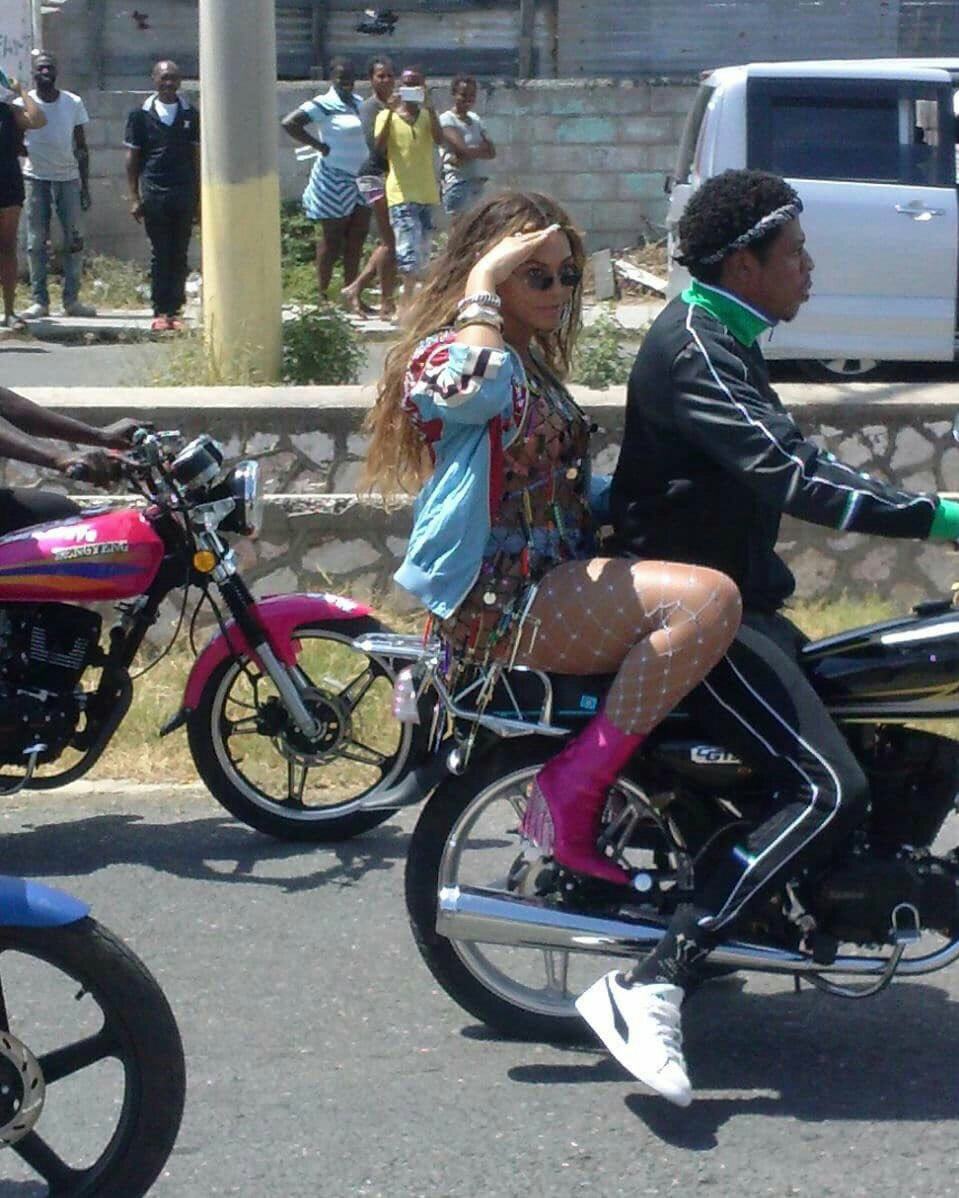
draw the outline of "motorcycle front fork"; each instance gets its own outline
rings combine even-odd
[[[303,698],[303,686],[296,676],[296,672],[280,660],[270,641],[268,632],[256,615],[255,599],[235,570],[220,578],[215,578],[232,616],[263,669],[275,686],[283,705],[299,731],[310,740],[320,733],[320,724],[311,714]]]

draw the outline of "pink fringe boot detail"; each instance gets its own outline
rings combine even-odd
[[[645,738],[642,734],[629,734],[621,731],[600,712],[556,757],[546,764],[534,781],[520,830],[523,838],[573,872],[589,875],[615,884],[630,885],[630,876],[624,869],[602,853],[597,846],[608,791],[621,770]]]

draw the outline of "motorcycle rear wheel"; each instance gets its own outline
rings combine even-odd
[[[391,809],[364,810],[363,801],[394,784],[404,773],[416,738],[412,726],[394,720],[390,707],[395,670],[391,660],[364,653],[352,643],[359,636],[386,631],[378,621],[365,617],[304,625],[294,631],[301,648],[297,663],[315,689],[314,714],[323,727],[321,744],[307,745],[291,730],[284,710],[280,709],[273,684],[249,659],[227,659],[211,674],[187,726],[190,749],[200,777],[216,800],[246,825],[274,837],[295,841],[332,842],[350,838],[378,826],[393,814]],[[273,736],[264,723],[264,712],[288,726]]]
[[[49,1198],[140,1198],[148,1192],[170,1155],[180,1127],[185,1095],[185,1069],[182,1045],[174,1016],[157,982],[132,951],[91,917],[54,928],[0,928],[0,1048],[7,1050],[2,1063],[9,1073],[10,1032],[35,1055],[47,1093],[35,1126],[5,1151],[16,1156],[30,1190],[39,1177],[47,1183]],[[0,1100],[4,1105],[0,1123],[11,1125],[9,1085]]]
[[[505,742],[469,767],[463,776],[450,776],[438,787],[420,815],[408,848],[405,880],[407,909],[414,937],[427,967],[446,992],[468,1012],[506,1037],[555,1043],[584,1043],[594,1039],[573,1006],[576,996],[606,971],[623,966],[623,958],[512,946],[484,945],[452,940],[436,932],[438,894],[442,888],[459,884],[506,890],[510,867],[520,854],[519,826],[532,778],[559,746],[553,742],[525,738]]]

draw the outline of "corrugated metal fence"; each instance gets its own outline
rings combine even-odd
[[[398,15],[393,35],[369,36],[357,31],[358,19],[364,14],[355,0],[330,0],[322,6],[319,31],[325,67],[333,55],[349,56],[359,66],[375,52],[385,52],[396,60],[396,65],[419,64],[429,76],[447,76],[462,71],[496,77],[515,77],[519,72],[519,51],[521,29],[519,0],[395,0],[388,6]],[[555,0],[535,0],[532,36],[532,74],[550,77],[555,76]],[[280,7],[287,7],[291,0],[280,0]],[[312,6],[300,2],[298,7],[308,9]]]
[[[447,76],[462,71],[507,79],[525,73],[544,78],[595,77],[690,76],[715,65],[771,59],[959,54],[959,0],[389,0],[382,6],[367,0],[276,0],[279,75],[286,80],[323,75],[334,55],[349,55],[360,69],[373,53],[389,53],[399,65],[418,63],[431,76]],[[75,82],[88,77],[95,86],[124,87],[143,82],[158,57],[174,57],[190,76],[197,68],[197,0],[152,0],[143,13],[125,0],[66,0],[47,21]],[[358,31],[366,5],[392,8],[398,17],[393,34],[368,36]]]
[[[755,61],[807,58],[845,58],[953,55],[959,53],[959,0],[558,0],[558,68],[559,77],[660,74],[689,76],[709,67]]]

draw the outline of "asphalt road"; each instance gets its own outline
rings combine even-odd
[[[157,1198],[208,1198],[238,1194],[269,1198],[572,1196],[592,1190],[607,1197],[678,1194],[945,1197],[959,1193],[955,1163],[959,1094],[954,1045],[959,1037],[959,972],[899,985],[867,1003],[845,1003],[781,981],[729,979],[704,988],[686,1007],[686,1039],[697,1100],[684,1112],[646,1093],[601,1053],[506,1041],[488,1033],[436,988],[412,945],[402,901],[403,860],[415,811],[335,848],[301,848],[263,839],[226,817],[201,791],[15,797],[3,807],[4,870],[39,877],[79,895],[152,966],[177,1013],[187,1053],[189,1080],[187,1108],[177,1147],[153,1192]],[[33,1198],[40,1193],[8,1151],[0,1157],[0,1198]]]

